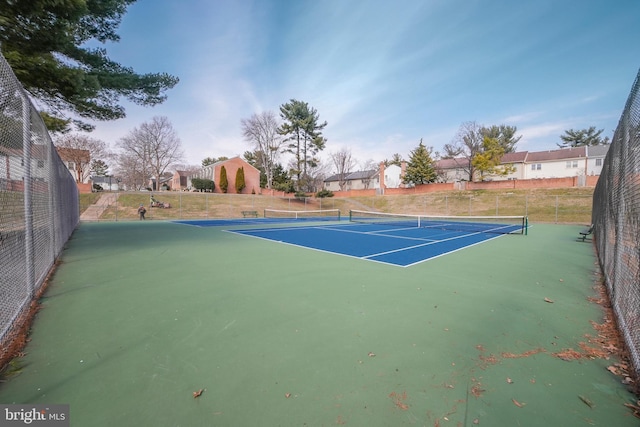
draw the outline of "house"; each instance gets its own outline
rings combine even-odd
[[[362,171],[351,172],[347,174],[335,174],[327,178],[323,181],[324,189],[331,191],[347,191],[352,190],[375,189],[380,188],[379,170],[368,170]],[[340,188],[340,183],[343,182],[343,188]]]
[[[402,178],[403,170],[400,166],[393,164],[385,167],[383,163],[380,167],[384,168],[382,171],[384,187],[387,188],[397,188],[401,187],[402,183]]]
[[[148,188],[152,189],[152,191],[159,191],[166,190],[171,188],[171,184],[172,178],[171,176],[161,176],[159,182],[159,186],[156,181],[157,181],[155,177],[151,177],[148,182]]]
[[[91,181],[94,186],[97,185],[105,191],[119,191],[120,179],[115,177],[105,176],[91,176]]]
[[[587,164],[586,175],[600,175],[604,164],[604,160],[609,149],[610,145],[597,145],[595,146],[587,146]]]
[[[439,182],[456,182],[469,180],[469,161],[465,158],[451,158],[449,159],[443,159],[436,161],[435,167]]]
[[[585,146],[537,152],[529,152],[526,161],[525,173],[523,179],[550,178],[572,177],[585,174],[587,165],[586,150]]]
[[[173,191],[183,191],[187,189],[188,185],[188,178],[189,172],[177,170],[173,175],[170,186]]]
[[[73,176],[77,183],[87,184],[90,183],[90,163],[91,159],[89,150],[69,148],[60,147],[56,147],[59,157]]]
[[[228,184],[227,193],[237,193],[235,186],[236,178],[239,169],[243,168],[244,174],[245,188],[239,192],[245,194],[258,193],[260,190],[260,171],[238,156],[227,160],[217,162],[204,167],[188,176],[187,181],[187,188],[193,188],[191,181],[195,178],[213,180],[215,184],[215,188],[214,192],[221,193],[224,191],[220,188],[220,175],[222,167],[225,166]]]
[[[23,182],[26,172],[23,149],[11,148],[0,145],[0,190],[19,191],[23,188]],[[50,172],[48,167],[49,165],[47,159],[49,158],[47,151],[49,147],[41,144],[32,144],[30,152],[30,175],[32,180],[37,181],[48,181]]]
[[[486,175],[481,178],[487,180],[537,179],[546,178],[559,178],[589,175],[599,175],[608,149],[610,145],[602,145],[598,146],[586,146],[536,152],[524,151],[504,154],[500,164],[513,166],[514,170],[506,175]],[[469,160],[465,158],[457,158],[453,159],[443,159],[436,162],[436,168],[439,178],[443,182],[453,182],[469,180]],[[476,173],[474,177],[475,181],[481,180],[480,176]]]
[[[513,169],[508,174],[504,175],[488,175],[484,178],[488,178],[492,180],[503,180],[524,179],[526,166],[526,162],[529,151],[521,151],[523,152],[505,153],[501,160],[501,165],[509,166]]]

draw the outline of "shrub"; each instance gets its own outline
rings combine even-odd
[[[246,186],[245,181],[244,170],[243,166],[237,170],[236,175],[235,183],[236,191],[237,193],[241,193],[241,192]]]
[[[319,198],[334,197],[334,193],[332,191],[325,189],[323,189],[316,193],[316,197]]]
[[[214,189],[215,184],[213,180],[207,179],[193,178],[191,181],[193,188],[194,188],[199,191],[213,191]]]
[[[223,193],[227,193],[228,187],[228,181],[226,169],[224,165],[222,165],[220,171],[220,189],[221,189]]]

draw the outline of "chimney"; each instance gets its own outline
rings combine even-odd
[[[386,187],[385,176],[385,166],[384,162],[380,162],[379,169],[379,186],[382,194],[384,194],[384,191]]]

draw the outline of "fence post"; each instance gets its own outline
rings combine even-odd
[[[20,94],[22,101],[22,130],[23,158],[24,168],[23,185],[25,221],[25,251],[26,283],[31,299],[35,294],[35,284],[33,242],[33,219],[32,196],[31,156],[31,132],[30,105],[28,99],[25,94],[21,92]]]

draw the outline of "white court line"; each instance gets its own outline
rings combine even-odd
[[[379,234],[386,231],[397,230],[403,230],[416,229],[415,227],[398,229],[398,228],[381,231],[371,232],[366,232],[340,229],[324,226],[319,226],[314,228],[347,233],[359,234],[366,235],[373,235],[398,239],[411,240],[424,241],[431,242],[435,242],[440,241],[435,239],[422,238],[403,236],[399,236],[383,234]]]

